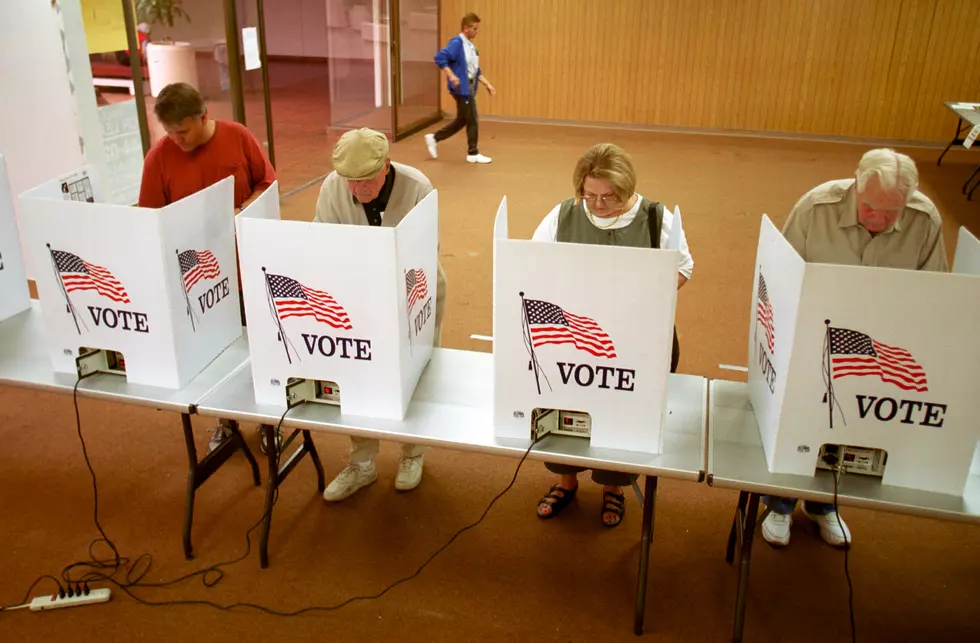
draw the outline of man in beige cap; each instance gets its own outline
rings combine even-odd
[[[333,150],[333,172],[327,176],[320,188],[314,222],[395,227],[433,188],[427,177],[415,168],[391,161],[388,156],[389,144],[385,134],[364,128],[345,132]],[[323,495],[324,499],[332,502],[341,501],[377,479],[374,457],[379,451],[379,440],[352,436],[350,463],[327,487]],[[402,443],[395,488],[402,491],[415,489],[422,477],[424,447]],[[437,298],[434,343],[440,344],[445,292],[445,274],[439,264],[437,278]]]

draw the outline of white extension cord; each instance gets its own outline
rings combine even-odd
[[[60,597],[56,595],[41,596],[34,598],[30,604],[30,611],[42,611],[61,608],[101,603],[109,601],[111,594],[111,590],[107,588],[91,589],[88,594]]]

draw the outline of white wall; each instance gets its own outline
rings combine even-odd
[[[0,1],[0,151],[6,158],[12,193],[16,195],[59,174],[73,170],[84,163],[75,116],[75,100],[71,94],[55,10],[45,1]]]

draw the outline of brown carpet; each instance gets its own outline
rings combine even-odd
[[[449,277],[446,346],[488,351],[469,334],[491,334],[492,218],[502,194],[509,196],[512,236],[527,237],[547,211],[570,192],[570,175],[578,154],[593,142],[616,141],[633,154],[643,195],[680,206],[696,264],[694,278],[679,296],[678,327],[682,343],[681,371],[732,379],[718,364],[745,364],[752,266],[761,212],[769,212],[778,225],[803,191],[822,181],[849,175],[865,146],[484,123],[481,148],[495,163],[481,168],[463,163],[464,142],[460,136],[442,144],[440,161],[426,160],[421,135],[393,146],[393,158],[420,167],[440,190],[443,262]],[[0,641],[70,640],[75,641],[455,641],[482,640],[631,641],[640,510],[632,497],[624,524],[613,531],[600,526],[598,488],[584,479],[579,500],[557,520],[538,521],[532,507],[553,479],[539,464],[531,463],[481,526],[464,535],[417,578],[378,600],[350,605],[339,612],[282,619],[248,612],[224,613],[201,606],[145,608],[118,591],[109,604],[39,614],[26,611],[0,614]],[[305,462],[285,484],[274,515],[270,569],[259,570],[257,553],[226,571],[226,579],[209,591],[196,579],[171,588],[139,590],[145,600],[249,601],[287,610],[375,592],[412,570],[460,527],[475,519],[493,495],[508,484],[517,461],[442,450],[429,451],[422,486],[407,495],[392,490],[397,449],[383,445],[377,483],[340,505],[325,505],[316,493],[313,468]],[[85,400],[81,402],[82,426],[99,480],[101,522],[126,557],[154,554],[148,581],[164,581],[244,552],[244,533],[261,515],[263,490],[252,487],[243,457],[237,456],[199,491],[196,509],[196,561],[184,562],[179,541],[187,470],[177,415]],[[3,387],[0,393],[0,545],[3,576],[0,603],[14,603],[36,577],[83,558],[94,535],[92,493],[78,444],[70,398]],[[973,526],[845,508],[856,541],[851,558],[859,641],[980,641],[975,598],[980,591],[980,542]],[[690,483],[661,480],[644,639],[672,642],[728,641],[734,607],[735,573],[723,560],[724,547],[737,494]],[[746,640],[762,642],[845,641],[849,636],[842,554],[824,545],[812,525],[799,518],[790,548],[778,552],[759,542],[752,570]],[[937,150],[916,150],[925,191],[935,198],[945,217],[950,252],[959,224],[978,231],[980,207],[958,194],[975,158],[959,151],[936,169]],[[328,477],[337,473],[347,458],[345,438],[316,435]],[[284,217],[310,219],[316,195],[316,186],[283,202]],[[194,418],[201,449],[206,441],[206,419]],[[249,443],[257,454],[257,438],[247,426]],[[54,585],[45,583],[33,594],[50,593]]]

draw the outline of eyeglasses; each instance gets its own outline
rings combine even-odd
[[[622,199],[615,194],[597,195],[588,193],[584,193],[581,198],[591,205],[595,205],[598,202],[603,205],[618,206],[622,204]]]

